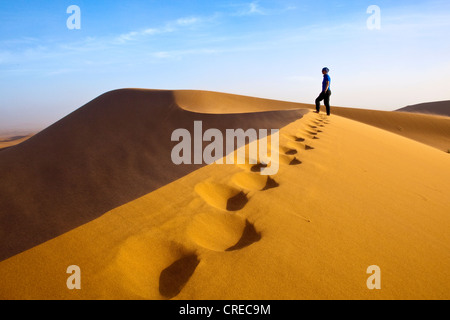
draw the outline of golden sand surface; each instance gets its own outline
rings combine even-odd
[[[58,203],[51,219],[46,216],[52,201],[61,202],[55,191],[42,189],[48,182],[41,180],[32,183],[27,193],[33,199],[20,198],[21,189],[10,180],[0,188],[16,191],[17,197],[3,208],[0,232],[5,259],[0,262],[0,299],[329,299],[450,299],[450,283],[450,155],[436,148],[367,124],[336,115],[315,114],[305,105],[212,93],[166,92],[138,90],[127,90],[107,94],[52,128],[15,147],[4,151],[9,156],[0,156],[0,169],[8,162],[42,146],[41,141],[51,142],[57,134],[61,139],[52,151],[70,142],[70,146],[87,148],[86,173],[71,168],[73,191],[79,186],[89,186],[89,198],[80,207],[95,213],[83,219],[73,219],[76,203],[86,195],[63,196],[64,204]],[[210,165],[173,174],[165,149],[155,149],[156,142],[144,144],[135,137],[149,130],[126,112],[154,116],[157,120],[151,132],[187,125],[195,119],[226,126],[236,122],[269,128],[272,120],[280,125],[279,172],[268,177],[258,173],[261,164]],[[142,172],[130,168],[137,162],[116,162],[108,139],[101,139],[106,146],[81,144],[93,134],[86,125],[83,138],[61,138],[67,129],[71,135],[86,118],[96,125],[96,134],[109,138],[110,134],[121,135],[118,123],[123,123],[128,132],[136,128],[136,136],[125,136],[118,145],[123,146],[125,158],[145,154],[143,160],[152,165],[170,166],[162,173],[171,177],[159,184],[147,185],[137,178]],[[81,270],[81,290],[68,290],[66,267],[77,264]],[[381,272],[381,290],[368,290],[366,283],[368,266],[379,265]],[[30,234],[39,230],[48,235],[35,242],[31,236],[27,245],[15,245],[23,239],[9,224],[10,220]],[[103,207],[89,206],[92,201],[105,202],[130,188],[134,178],[139,191]],[[99,183],[101,167],[107,167],[110,173],[107,193]],[[153,96],[161,100],[143,113],[135,107]],[[108,108],[110,121],[96,122],[106,110],[99,107],[106,103],[118,107]],[[32,206],[47,194],[51,195],[44,211]],[[238,118],[221,119],[226,113],[235,114]],[[33,210],[19,210],[21,201]],[[70,163],[70,158],[46,157]],[[445,141],[447,132],[444,125],[440,137]],[[153,142],[166,134],[148,137]],[[53,223],[59,213],[62,222]],[[118,108],[127,100],[127,109]],[[415,116],[411,121],[421,122]]]

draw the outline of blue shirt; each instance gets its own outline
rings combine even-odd
[[[324,77],[322,85],[322,92],[324,92],[326,88],[327,80],[329,83],[328,91],[329,89],[331,92],[331,79],[329,75],[328,74],[324,74]]]

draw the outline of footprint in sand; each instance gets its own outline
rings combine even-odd
[[[293,149],[289,149],[284,153],[287,155],[295,155],[299,152],[297,150]]]
[[[286,146],[281,145],[280,148],[280,154],[283,155],[283,154],[287,156],[291,156],[299,154],[298,153],[298,149],[297,151],[296,146],[290,146],[292,147]]]
[[[294,140],[299,142],[303,142],[307,140],[305,138],[311,139],[312,138],[317,137],[319,130],[317,129],[304,128],[300,128],[299,130],[298,128],[297,134],[294,136],[292,136],[291,140]],[[296,138],[303,138],[304,140],[302,141],[302,139],[294,139]]]
[[[173,241],[167,240],[167,235],[156,229],[152,230],[135,235],[128,238],[120,245],[112,260],[106,265],[105,272],[99,275],[101,277],[108,277],[112,274],[116,276],[115,287],[111,288],[107,287],[103,289],[105,292],[99,294],[102,296],[108,296],[111,290],[119,290],[127,294],[130,299],[170,299],[178,295],[183,288],[188,282],[200,262],[195,252],[188,250],[181,244]]]
[[[236,174],[232,177],[232,181],[241,188],[252,191],[262,191],[278,187],[279,185],[274,179],[269,176],[265,176],[255,173],[241,172]]]
[[[330,123],[330,119],[329,121],[326,117],[324,117],[320,120],[318,120],[322,122],[322,124],[329,124]]]
[[[168,299],[174,298],[178,295],[189,280],[193,274],[197,267],[200,262],[196,254],[192,253],[183,256],[164,269],[161,273],[159,279],[159,291],[162,296]]]
[[[299,128],[297,135],[291,137],[293,138],[290,139],[297,140],[296,138],[298,138],[298,141],[302,142],[301,138],[305,139],[306,141],[305,137],[308,137],[317,135],[317,131],[316,129],[306,128],[301,128],[300,130]]]
[[[279,162],[280,164],[289,165],[297,165],[302,163],[294,156],[284,154],[280,154],[279,157]],[[295,149],[291,149],[296,151],[296,152],[291,154],[296,154],[299,152]],[[299,146],[294,146],[297,147]]]
[[[315,149],[311,146],[303,142],[292,141],[288,141],[286,145],[288,147],[297,150],[301,149],[302,150],[311,150]]]
[[[262,169],[267,168],[268,166],[267,164],[263,163],[258,163],[256,164],[251,166],[250,171],[256,173],[260,173]]]
[[[302,162],[296,158],[294,157],[293,161],[292,159],[291,162],[290,161],[289,165],[298,165],[302,164]]]
[[[309,130],[305,130],[306,133],[313,136],[317,135],[318,133],[314,131]]]
[[[234,245],[226,249],[225,251],[231,251],[240,250],[249,246],[252,244],[261,240],[261,234],[255,229],[254,225],[247,220],[246,219],[246,224],[243,232],[242,233],[241,237],[238,242]]]
[[[225,213],[205,213],[196,215],[187,229],[187,233],[190,239],[194,241],[198,245],[209,250],[220,252],[240,250],[253,244],[261,239],[261,234],[257,232],[253,224],[247,220],[236,215],[232,215]]]
[[[211,182],[206,181],[196,185],[195,188],[196,193],[207,203],[212,206],[219,209],[227,211],[236,211],[240,210],[247,204],[248,200],[247,196],[244,192],[232,187],[223,184],[219,184]]]
[[[304,142],[306,140],[303,136],[299,135],[285,134],[282,135],[288,139],[288,140],[292,140],[298,142]],[[283,151],[282,148],[283,147],[280,147],[281,151]]]

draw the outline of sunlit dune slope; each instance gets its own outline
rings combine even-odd
[[[333,114],[339,115],[377,127],[417,141],[434,147],[446,152],[450,149],[450,117],[432,115],[401,112],[397,112],[370,110],[349,108],[337,107],[333,107]]]
[[[259,111],[288,110],[291,109],[310,108],[309,104],[298,103],[257,98],[247,96],[208,91],[186,90],[178,90],[173,91],[176,102],[182,108],[194,112],[217,114],[239,113],[243,113]]]
[[[201,167],[197,165],[176,166],[171,160],[171,151],[176,142],[171,141],[172,132],[179,128],[186,128],[193,134],[193,124],[195,120],[203,121],[203,129],[214,128],[221,130],[237,128],[280,128],[301,117],[305,110],[271,111],[287,109],[286,104],[292,108],[295,104],[247,97],[241,105],[227,104],[234,101],[224,94],[214,100],[221,107],[221,115],[201,112],[206,108],[201,97],[180,93],[178,98],[170,91],[123,89],[104,94],[19,145],[0,151],[0,260],[4,259],[59,235],[100,216],[111,209],[133,200],[169,183]],[[239,108],[245,104],[245,111]]]
[[[0,263],[0,298],[105,299],[449,299],[450,293],[450,199],[447,195],[450,187],[450,155],[431,147],[378,128],[337,116],[329,118],[309,112],[303,117],[283,127],[280,133],[280,167],[278,173],[269,177],[260,176],[257,169],[262,165],[212,165],[203,167],[141,197],[111,210],[104,215],[67,233]],[[68,290],[66,268],[77,264],[81,269],[81,290]],[[381,290],[368,290],[366,269],[374,264],[381,269]]]

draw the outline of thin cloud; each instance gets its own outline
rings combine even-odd
[[[267,15],[266,11],[259,5],[259,1],[253,1],[253,2],[236,5],[242,8],[237,11],[232,15],[239,16],[260,15]]]
[[[249,7],[248,14],[259,14],[264,15],[266,14],[263,9],[258,5],[260,4],[256,1],[249,4]]]
[[[178,19],[174,21],[170,21],[163,26],[154,28],[148,28],[143,30],[137,31],[132,31],[118,36],[114,38],[113,43],[116,44],[123,44],[131,41],[135,41],[139,40],[144,37],[149,36],[168,33],[172,33],[178,31],[183,28],[191,27],[200,24],[206,20],[198,17],[184,17]]]
[[[183,50],[163,51],[155,52],[150,55],[154,57],[154,58],[163,59],[179,59],[187,55],[206,55],[215,54],[223,52],[223,51],[219,49],[205,48],[200,48],[198,49]]]
[[[202,20],[196,17],[189,17],[187,18],[181,18],[177,20],[175,24],[179,26],[188,26],[193,25],[200,22]]]
[[[2,41],[5,48],[0,51],[0,66],[5,66],[20,63],[28,63],[53,60],[64,57],[80,57],[81,61],[84,61],[83,56],[88,53],[100,53],[106,50],[110,52],[115,49],[131,42],[144,45],[145,41],[148,37],[171,33],[182,32],[189,28],[193,28],[213,22],[217,18],[217,14],[209,17],[196,17],[192,16],[184,17],[171,21],[157,27],[151,27],[139,30],[135,30],[125,33],[117,35],[98,37],[91,36],[81,40],[69,43],[31,38],[22,38]],[[154,56],[162,58],[168,54],[161,53]],[[6,48],[14,45],[16,48],[6,49]],[[179,54],[170,54],[170,56],[179,56]],[[14,71],[14,67],[9,70]]]
[[[294,6],[289,6],[281,8],[280,7],[276,8],[268,8],[261,5],[259,0],[258,0],[247,3],[236,4],[230,5],[233,7],[237,7],[241,8],[238,11],[231,14],[233,16],[252,16],[260,15],[264,16],[275,15],[281,14],[288,11],[296,10],[298,8]]]

